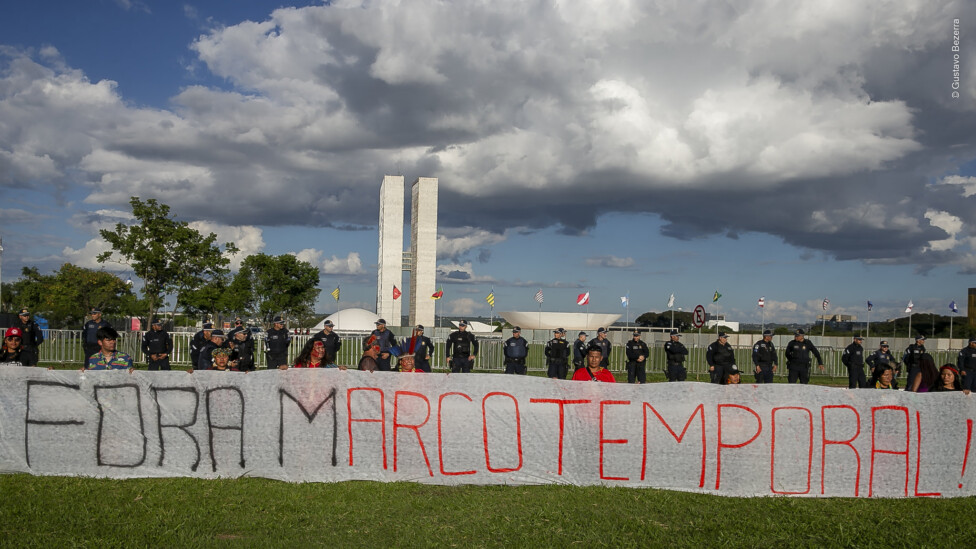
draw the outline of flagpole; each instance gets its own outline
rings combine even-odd
[[[762,315],[761,320],[761,331],[763,332],[765,331],[764,326],[764,319],[765,311],[764,306],[762,307],[761,308]]]
[[[870,322],[871,310],[869,307],[868,312],[868,316],[866,332],[866,338],[871,336],[870,335]]]

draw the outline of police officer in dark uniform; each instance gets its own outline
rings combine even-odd
[[[446,349],[446,355],[448,363],[452,372],[457,373],[458,372],[467,373],[471,372],[473,366],[474,358],[477,354],[479,349],[479,345],[474,335],[466,331],[468,324],[465,320],[461,320],[458,324],[459,329],[451,333],[447,340]]]
[[[573,360],[574,368],[578,369],[586,366],[586,357],[589,345],[586,341],[587,334],[581,330],[578,335],[577,340],[572,344],[573,352]]]
[[[926,351],[924,346],[925,336],[921,334],[915,337],[915,342],[907,347],[903,355],[903,363],[907,371],[906,385],[905,390],[910,391],[916,376],[921,373],[919,360]]]
[[[547,377],[554,379],[566,379],[568,372],[568,366],[570,351],[570,345],[564,338],[566,330],[562,328],[557,328],[554,333],[554,338],[550,340],[546,343],[544,351],[547,361]]]
[[[236,317],[234,321],[234,328],[233,328],[227,332],[227,340],[231,341],[235,340],[235,337],[238,332],[244,332],[249,340],[252,337],[249,329],[243,325],[243,321],[240,317]]]
[[[867,383],[864,370],[864,351],[862,345],[863,338],[860,336],[854,336],[852,343],[847,346],[844,351],[841,358],[842,363],[846,366],[849,374],[849,388],[867,388]]]
[[[285,327],[283,318],[280,315],[273,318],[273,327],[266,332],[265,344],[266,350],[266,369],[276,369],[282,365],[288,365],[288,352],[291,336]]]
[[[153,318],[150,324],[150,330],[145,333],[142,339],[141,349],[147,361],[149,371],[166,370],[170,370],[170,364],[169,357],[173,349],[173,343],[172,336],[162,328],[162,323],[160,319]]]
[[[646,367],[649,350],[647,344],[640,339],[640,331],[635,329],[632,335],[632,340],[628,341],[625,347],[625,352],[628,363],[626,364],[628,379],[628,383],[642,384],[646,383]]]
[[[376,336],[375,345],[380,345],[380,352],[379,356],[376,360],[379,371],[391,371],[391,356],[393,353],[393,349],[396,345],[396,338],[391,331],[386,329],[386,321],[381,318],[375,321],[376,328],[370,334]]]
[[[504,353],[505,371],[506,374],[512,374],[525,375],[527,372],[526,360],[528,351],[528,341],[521,337],[521,328],[518,326],[514,326],[512,337],[505,341],[503,355]]]
[[[603,359],[600,365],[604,368],[609,369],[609,359],[612,345],[607,336],[607,330],[601,326],[597,331],[597,337],[591,341],[589,345],[590,347],[595,346],[601,349],[603,355]]]
[[[772,341],[773,334],[771,330],[767,329],[763,331],[762,339],[754,344],[752,354],[752,360],[754,364],[754,371],[755,379],[757,384],[773,383],[773,376],[777,366],[777,356],[775,347]]]
[[[194,334],[190,343],[190,349],[191,369],[196,368],[199,361],[200,353],[202,349],[210,339],[213,329],[213,324],[209,322],[204,322],[201,330]]]
[[[235,367],[240,371],[251,371],[255,370],[254,350],[255,346],[254,340],[249,334],[249,330],[239,330],[234,332],[234,336],[228,338],[228,344],[232,350],[229,359],[230,364]]]
[[[963,390],[970,391],[976,390],[976,337],[971,337],[967,346],[960,351],[957,358],[957,366],[962,378],[962,386]]]
[[[679,341],[680,334],[676,329],[670,332],[669,340],[664,345],[664,349],[666,356],[666,375],[669,382],[680,381],[685,381],[687,376],[687,372],[683,364],[689,353],[686,347]]]
[[[798,381],[802,384],[808,384],[810,379],[811,353],[816,357],[819,369],[824,370],[823,360],[818,350],[810,340],[806,340],[804,331],[801,329],[796,329],[794,340],[788,343],[784,353],[787,362],[788,378],[788,383],[795,383]]]
[[[85,357],[85,361],[94,354],[100,351],[100,347],[97,340],[97,333],[98,329],[107,327],[111,329],[111,325],[107,321],[103,320],[101,310],[97,308],[93,308],[90,312],[91,318],[84,324],[82,332],[82,341]]]
[[[20,361],[26,365],[35,366],[39,363],[39,346],[43,343],[44,339],[43,333],[35,321],[31,319],[29,310],[23,307],[18,313],[18,319],[13,322],[11,327],[16,327],[20,329],[23,335],[22,338]]]
[[[886,340],[880,341],[880,348],[866,358],[866,363],[871,369],[871,379],[868,386],[873,388],[886,366],[891,367],[895,373],[895,378],[900,370],[900,365],[889,351],[889,346]],[[892,384],[897,388],[897,381],[893,379]]]
[[[728,336],[725,332],[720,332],[717,337],[717,341],[709,345],[706,352],[706,362],[709,366],[710,382],[716,384],[722,384],[727,372],[725,371],[738,370],[733,349],[728,342]]]
[[[338,353],[342,346],[342,342],[338,334],[333,331],[334,327],[334,323],[330,320],[326,319],[323,324],[322,330],[318,332],[311,337],[311,341],[322,341],[324,345],[327,354],[335,359],[338,359]]]
[[[405,347],[409,349],[412,345],[413,351],[415,368],[423,371],[427,373],[431,372],[430,358],[434,352],[434,346],[431,340],[423,334],[425,330],[424,325],[417,325],[414,330],[413,335],[406,343]]]
[[[196,370],[208,370],[212,368],[213,364],[213,353],[214,349],[221,348],[229,349],[229,345],[227,344],[224,332],[221,330],[213,330],[208,341],[201,347],[200,355],[198,363],[192,368]]]

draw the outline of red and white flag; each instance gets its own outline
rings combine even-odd
[[[539,290],[535,295],[534,299],[540,304],[542,304],[544,300],[544,297],[542,289],[539,289]]]
[[[401,291],[398,289],[396,285],[393,286],[392,296],[394,300],[398,299],[401,295]]]
[[[589,303],[590,292],[585,292],[587,293],[579,294],[577,300],[577,305],[581,306],[586,305]]]
[[[827,311],[829,304],[829,299],[825,298],[823,299],[822,306],[823,310]]]
[[[758,299],[758,307],[760,308],[764,308],[765,303],[765,299],[764,296]]]
[[[912,300],[910,300],[905,310],[905,313],[911,313],[914,306]]]

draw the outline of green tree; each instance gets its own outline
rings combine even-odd
[[[245,258],[238,273],[228,287],[225,303],[229,310],[241,311],[258,316],[268,322],[276,313],[291,316],[307,316],[312,314],[314,303],[320,292],[318,269],[307,262],[299,260],[294,255],[286,254],[274,256],[261,253]]]
[[[88,311],[94,307],[100,308],[104,313],[129,315],[137,312],[139,304],[129,285],[118,277],[110,273],[81,267],[66,263],[50,278],[45,290],[39,310],[43,310],[50,323],[63,327],[74,326],[82,323]]]
[[[150,199],[143,202],[139,197],[131,197],[130,204],[137,223],[130,225],[119,223],[114,230],[102,229],[99,234],[112,246],[112,251],[101,253],[96,260],[100,262],[111,261],[114,252],[119,258],[119,262],[130,266],[143,283],[142,293],[148,317],[153,317],[162,306],[164,297],[169,294],[176,294],[177,302],[173,308],[177,310],[180,297],[205,286],[216,278],[227,275],[229,262],[216,243],[216,235],[212,233],[205,237],[186,223],[171,218],[169,206]],[[225,243],[225,251],[232,254],[239,250],[231,243]]]
[[[46,286],[50,281],[50,275],[41,275],[37,268],[24,266],[21,271],[21,277],[13,283],[4,283],[2,288],[4,304],[9,311],[16,311],[23,307],[35,311],[39,310],[39,306],[42,301]]]

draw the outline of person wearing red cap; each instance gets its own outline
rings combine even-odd
[[[6,330],[2,347],[0,347],[0,363],[19,363],[25,366],[30,366],[29,357],[24,355],[22,342],[23,340],[23,333],[21,329],[17,327],[12,327]]]
[[[357,370],[373,372],[379,369],[378,361],[380,354],[380,346],[375,335],[371,335],[364,341],[363,348],[363,354],[358,364]]]

